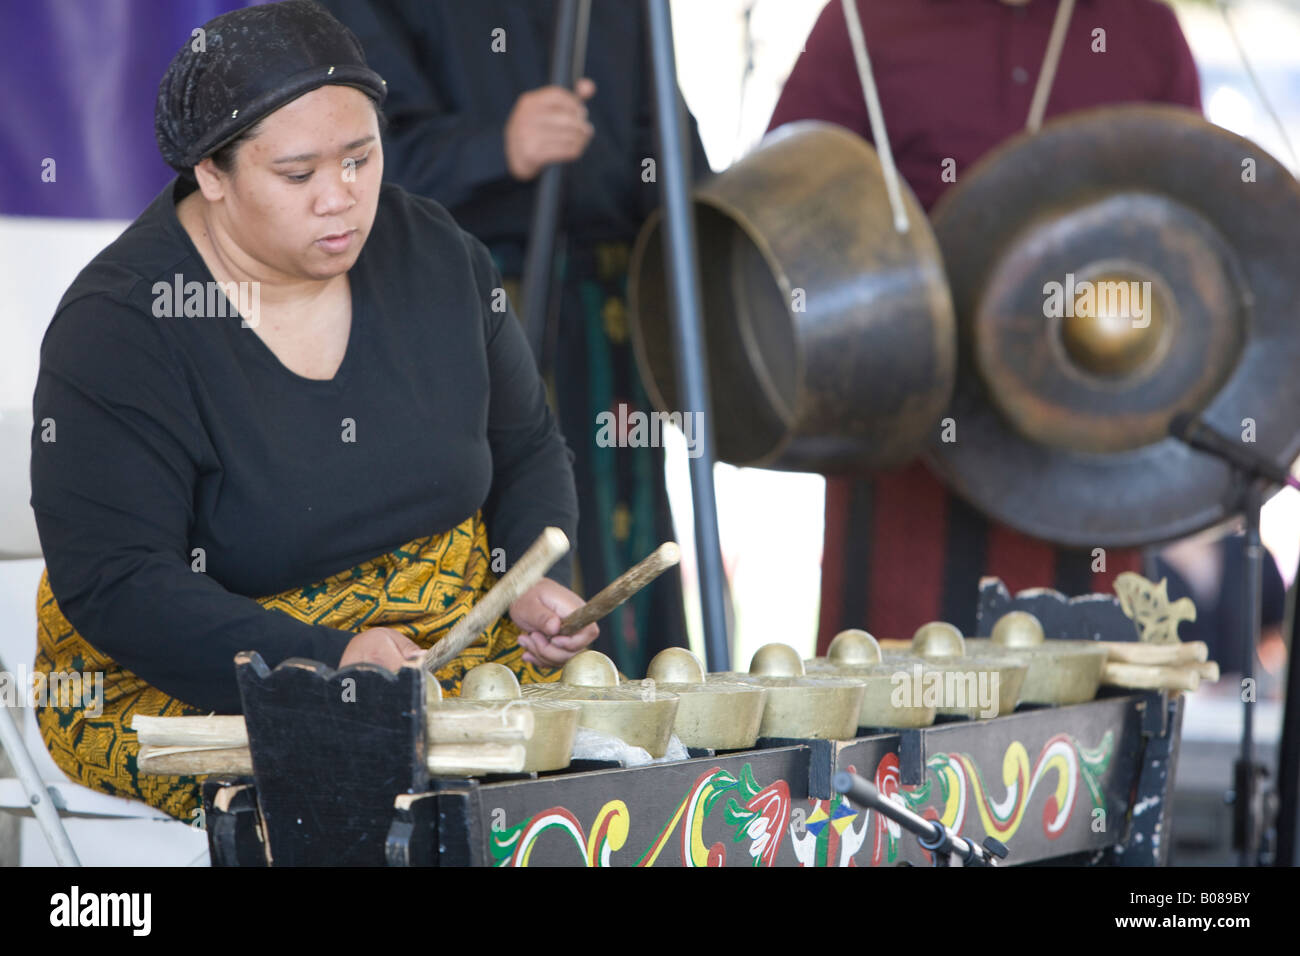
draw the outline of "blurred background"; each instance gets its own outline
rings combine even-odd
[[[62,293],[85,263],[117,236],[171,178],[153,143],[153,96],[166,64],[194,26],[241,3],[236,0],[47,0],[40,4],[0,6],[0,316],[6,346],[0,350],[0,422],[28,427],[41,337]],[[742,668],[761,644],[783,640],[808,655],[814,651],[821,566],[824,481],[818,476],[716,466],[721,538],[735,612],[733,661]],[[696,118],[712,169],[720,170],[750,149],[762,135],[780,90],[825,0],[673,0],[680,84]],[[1241,712],[1235,682],[1227,679],[1194,695],[1188,710],[1180,785],[1189,795],[1174,831],[1189,834],[1175,862],[1219,861],[1223,832],[1222,796]],[[1198,0],[1172,2],[1198,65],[1207,118],[1261,145],[1297,173],[1297,164],[1244,69],[1220,4]],[[1292,144],[1300,142],[1300,0],[1232,0],[1229,20]],[[0,656],[11,669],[32,659],[35,629],[34,595],[42,564],[38,560],[0,561]],[[171,834],[180,825],[145,823],[128,839],[95,844],[102,862],[188,862],[203,849],[202,834],[192,830],[179,843]],[[693,646],[701,652],[685,440],[671,436],[667,467],[670,495],[685,559],[682,567]],[[1292,587],[1300,554],[1300,493],[1288,489],[1267,503],[1262,533],[1286,584]],[[1268,761],[1282,722],[1278,697],[1284,655],[1265,658],[1255,728]],[[26,863],[49,860],[35,825],[25,824],[21,839]],[[39,172],[46,157],[57,158],[57,179],[44,183]],[[0,520],[21,521],[20,511],[0,502]],[[28,727],[34,754],[46,758],[33,728]],[[0,814],[0,860],[5,858],[5,817]],[[41,764],[50,776],[59,774],[47,758]]]

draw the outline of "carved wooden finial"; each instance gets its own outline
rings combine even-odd
[[[1171,603],[1167,594],[1167,579],[1162,578],[1157,584],[1135,573],[1123,572],[1117,576],[1114,587],[1124,614],[1134,622],[1141,642],[1157,644],[1179,643],[1178,626],[1182,621],[1196,621],[1197,614],[1194,602],[1187,596]]]

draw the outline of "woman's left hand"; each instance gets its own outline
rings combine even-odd
[[[548,578],[544,578],[513,602],[510,608],[510,618],[522,629],[517,642],[525,650],[524,661],[548,667],[558,667],[589,645],[599,634],[598,626],[593,622],[572,636],[558,635],[564,618],[584,604],[584,600],[571,590]]]

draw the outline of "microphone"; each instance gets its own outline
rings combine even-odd
[[[1300,481],[1290,475],[1289,470],[1248,447],[1248,443],[1235,440],[1210,427],[1192,413],[1180,412],[1173,417],[1169,429],[1169,434],[1196,449],[1215,456],[1251,478],[1262,478],[1272,483],[1300,489]]]

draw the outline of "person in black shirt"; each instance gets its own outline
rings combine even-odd
[[[597,422],[604,412],[623,422],[652,409],[633,356],[626,303],[629,251],[638,230],[659,201],[657,172],[646,163],[657,156],[643,3],[597,0],[591,6],[584,77],[574,91],[546,85],[556,6],[552,0],[322,0],[360,38],[368,60],[388,81],[385,178],[445,205],[465,229],[486,243],[514,296],[522,272],[538,173],[549,163],[567,163],[557,247],[564,274],[553,294],[557,319],[547,350],[561,430],[575,454],[575,477],[582,509],[577,546],[577,570],[583,591],[591,595],[674,533],[666,490],[662,448],[602,446]],[[687,644],[679,574],[665,574],[608,620],[598,644],[628,674],[640,677],[657,649]],[[693,118],[687,115],[695,176],[711,172]]]
[[[99,700],[49,700],[37,710],[42,734],[57,763],[79,782],[116,794],[139,797],[183,819],[198,805],[194,779],[140,776],[131,717],[240,711],[232,657],[254,649],[272,666],[297,655],[337,666],[366,661],[394,669],[439,638],[548,524],[574,535],[577,506],[570,462],[526,343],[486,249],[436,203],[381,183],[384,159],[379,133],[383,80],[366,66],[354,36],[315,3],[290,0],[222,15],[205,25],[206,49],[182,48],[159,88],[159,147],[180,175],[123,234],[88,265],[62,299],[43,342],[33,411],[32,500],[47,566],[39,590],[38,674],[103,673]],[[557,636],[561,619],[583,602],[568,586],[570,565],[562,561],[472,648],[436,676],[453,692],[468,666],[489,658],[507,664],[524,681],[557,676],[538,662],[564,660],[597,637],[595,624],[570,637]]]

